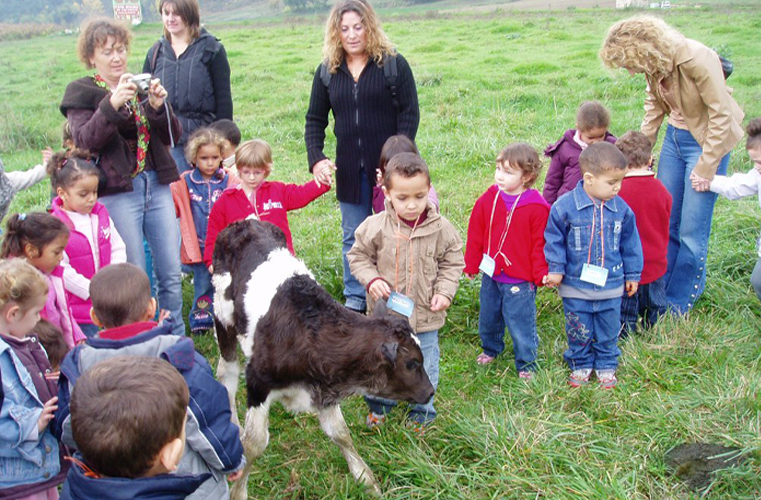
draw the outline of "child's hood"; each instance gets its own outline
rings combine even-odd
[[[566,143],[575,148],[581,151],[581,146],[577,144],[574,140],[574,136],[576,132],[576,129],[568,129],[556,143],[548,145],[544,152],[544,155],[550,157],[554,155],[560,148],[564,143]]]

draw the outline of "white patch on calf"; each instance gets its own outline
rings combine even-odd
[[[244,340],[239,338],[243,352],[247,358],[251,358],[254,341],[254,335],[258,322],[269,310],[273,299],[279,287],[290,278],[299,275],[306,275],[314,279],[312,274],[301,260],[297,259],[284,247],[273,251],[269,254],[267,260],[257,267],[250,276],[247,284],[243,299],[244,308],[247,320],[247,329]]]
[[[234,305],[233,301],[225,299],[224,295],[231,284],[232,278],[230,273],[212,274],[212,283],[215,289],[214,298],[214,311],[217,318],[226,328],[233,326],[233,317]]]
[[[418,337],[415,333],[412,333],[411,336],[414,341],[418,346],[419,347],[421,347],[421,343]]]
[[[288,410],[294,413],[304,412],[311,413],[316,413],[317,409],[313,406],[312,401],[311,393],[302,387],[297,386],[293,386],[283,389],[273,390],[267,398],[267,402],[274,401],[278,401]]]

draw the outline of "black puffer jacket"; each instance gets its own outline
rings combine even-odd
[[[233,119],[233,106],[230,82],[230,68],[225,49],[218,39],[203,29],[199,37],[177,58],[169,40],[163,37],[148,50],[142,71],[160,79],[168,94],[169,100],[182,125],[184,133],[178,144],[184,145],[191,134],[197,129],[220,119]],[[158,48],[158,53],[154,63],[154,53]]]
[[[401,55],[397,53],[397,95],[399,107],[393,105],[391,92],[382,68],[372,60],[368,61],[356,85],[344,60],[326,88],[320,77],[319,65],[315,73],[309,107],[306,116],[305,139],[310,169],[318,162],[327,156],[323,153],[325,134],[331,109],[335,120],[334,132],[336,137],[336,191],[339,202],[359,203],[361,181],[375,185],[375,173],[383,144],[391,135],[404,134],[414,141],[420,118],[416,87],[410,66]]]

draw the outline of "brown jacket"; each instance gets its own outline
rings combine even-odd
[[[694,40],[686,39],[678,45],[671,77],[672,92],[678,109],[682,115],[692,135],[703,148],[703,152],[694,169],[697,174],[706,179],[713,179],[721,159],[739,142],[743,135],[742,122],[745,115],[731,95],[732,89],[726,85],[719,58],[715,51]],[[660,93],[660,85],[656,79],[646,75],[648,85],[645,103],[645,114],[640,130],[655,144],[659,127],[670,108]]]
[[[446,311],[434,312],[429,308],[433,294],[440,294],[452,300],[457,290],[459,279],[464,268],[463,246],[461,238],[450,222],[439,214],[430,200],[427,207],[427,218],[414,230],[403,222],[399,225],[396,213],[387,201],[385,211],[368,218],[355,231],[355,244],[347,255],[352,273],[365,288],[376,278],[383,278],[394,289],[414,300],[415,307],[409,323],[415,332],[424,332],[439,329],[445,324]],[[412,283],[408,294],[407,283],[410,274],[409,264],[407,257],[409,251],[411,255]],[[397,241],[399,256],[398,283],[395,282],[397,255]],[[368,309],[372,308],[372,300],[368,300]],[[401,237],[397,240],[397,230],[401,232]]]

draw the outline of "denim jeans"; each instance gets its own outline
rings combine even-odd
[[[658,178],[672,195],[673,202],[670,220],[667,271],[664,277],[667,304],[675,313],[684,314],[691,309],[704,290],[706,277],[706,262],[713,210],[717,195],[710,192],[698,192],[693,189],[689,177],[702,153],[702,148],[689,131],[681,130],[669,125],[666,131],[659,161]],[[725,175],[730,155],[726,154],[718,166],[717,174]]]
[[[424,368],[435,390],[437,390],[439,378],[439,361],[440,353],[438,339],[438,329],[433,331],[421,332],[417,334],[422,352]],[[436,416],[436,411],[434,407],[434,396],[425,404],[417,404],[411,405],[409,410],[408,419],[412,420],[419,423],[427,423],[433,420]],[[398,401],[388,399],[370,396],[366,396],[365,399],[371,411],[377,414],[388,414]]]
[[[539,340],[536,325],[536,287],[533,283],[525,282],[514,284],[500,283],[483,274],[480,295],[479,332],[484,353],[495,358],[505,350],[504,333],[506,325],[512,338],[516,371],[532,371],[536,369],[536,360]]]
[[[184,272],[193,274],[194,296],[189,317],[189,327],[192,332],[199,332],[213,328],[213,319],[211,315],[213,311],[213,297],[214,289],[211,282],[211,275],[204,263],[197,263],[182,266]]]
[[[107,208],[116,228],[126,245],[127,261],[145,270],[146,266],[143,239],[147,241],[151,251],[157,282],[159,307],[170,311],[174,326],[173,333],[184,336],[185,326],[182,316],[182,292],[181,288],[179,227],[169,186],[160,184],[154,171],[139,173],[133,180],[133,191],[106,196],[98,200]]]
[[[176,146],[170,149],[171,156],[174,160],[178,170],[180,174],[192,169],[192,167],[188,162],[185,156],[184,145],[182,146]]]
[[[360,203],[356,204],[345,202],[339,202],[342,219],[341,225],[343,234],[342,246],[343,266],[344,295],[346,300],[345,306],[355,310],[362,311],[366,309],[366,300],[365,289],[351,273],[346,255],[353,246],[355,239],[354,233],[359,225],[372,214],[372,192],[370,184],[366,181],[361,183],[360,196]]]
[[[84,334],[88,339],[96,336],[99,331],[99,327],[93,323],[78,323],[78,325]]]
[[[572,298],[563,298],[563,304],[565,313],[568,348],[563,355],[571,370],[591,368],[598,370],[611,369],[617,369],[620,352],[617,344],[619,335],[620,323],[621,297],[612,299],[598,300],[588,300]]]
[[[761,256],[757,261],[753,270],[751,277],[751,283],[754,290],[760,301],[761,299]]]
[[[639,285],[636,293],[630,298],[624,293],[621,304],[621,321],[622,325],[621,336],[626,336],[637,331],[638,322],[638,318],[642,317],[642,325],[643,329],[648,329],[655,325],[660,317],[666,312],[665,280],[662,277],[652,282],[644,285]]]

